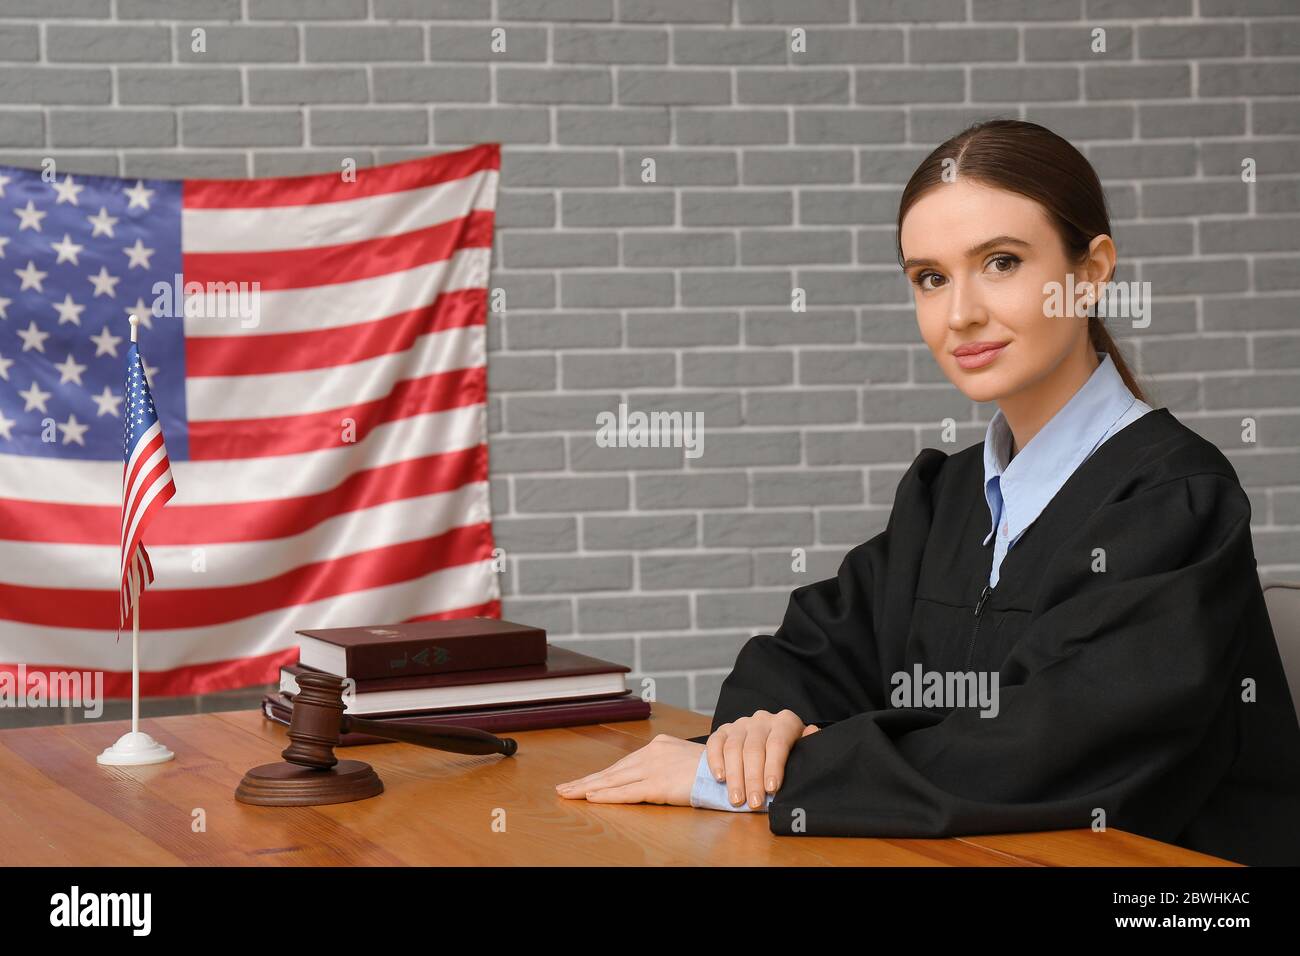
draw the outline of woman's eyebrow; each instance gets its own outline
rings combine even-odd
[[[1030,247],[1030,243],[1021,239],[1007,235],[1000,235],[984,241],[968,249],[964,255],[968,258],[976,256],[992,247],[1002,245],[1017,245],[1026,248]],[[907,258],[902,265],[904,269],[919,265],[938,265],[935,260],[924,258]]]

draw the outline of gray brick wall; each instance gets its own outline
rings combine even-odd
[[[833,574],[844,551],[883,528],[898,477],[949,415],[960,422],[958,448],[980,440],[993,406],[972,405],[944,380],[917,334],[909,292],[893,261],[893,223],[901,184],[929,148],[972,120],[998,114],[1043,122],[1076,142],[1097,166],[1108,191],[1126,278],[1152,281],[1158,319],[1120,340],[1156,400],[1225,449],[1249,491],[1260,568],[1300,574],[1300,10],[1297,0],[39,0],[0,0],[0,160],[31,166],[52,155],[63,171],[141,176],[250,176],[335,171],[346,157],[368,166],[490,140],[504,143],[493,287],[505,290],[508,308],[490,319],[490,453],[497,540],[509,555],[504,615],[546,626],[555,642],[616,659],[657,682],[658,699],[708,712],[741,643],[778,625],[792,587]],[[625,401],[633,409],[699,412],[705,417],[705,456],[687,460],[680,450],[597,448],[594,416]],[[1259,182],[1244,188],[1237,173],[1245,156],[1258,162]],[[1241,418],[1259,419],[1259,444],[1241,444]],[[808,289],[809,311],[790,312],[791,287]],[[791,549],[807,549],[807,570],[791,572]],[[1091,50],[1096,28],[1106,30],[1106,52]],[[656,182],[641,182],[645,160],[655,160]],[[206,51],[193,50],[194,30],[205,31]],[[795,29],[806,39],[806,52],[791,51]]]

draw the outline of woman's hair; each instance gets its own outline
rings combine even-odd
[[[1056,228],[1072,261],[1081,262],[1094,236],[1112,233],[1103,190],[1093,167],[1081,153],[1065,139],[1040,124],[1012,119],[995,119],[973,124],[935,148],[915,170],[902,193],[898,215],[898,261],[902,266],[901,225],[911,206],[932,187],[953,181],[954,177],[1012,191],[1036,201],[1044,208]],[[1089,311],[1088,323],[1089,339],[1095,350],[1107,353],[1129,390],[1141,401],[1147,398],[1094,306]],[[944,178],[946,160],[952,171]]]

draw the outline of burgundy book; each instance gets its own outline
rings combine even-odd
[[[348,714],[367,716],[457,710],[474,707],[499,706],[618,695],[627,691],[624,675],[631,670],[628,666],[606,661],[565,648],[547,645],[547,658],[542,664],[355,681],[355,697],[348,706]],[[297,691],[297,674],[316,669],[300,664],[281,667],[280,690],[292,696]]]
[[[403,723],[428,724],[445,724],[477,728],[494,734],[559,727],[648,719],[651,713],[650,704],[628,691],[615,697],[533,705],[486,708],[418,715],[408,715],[400,718]],[[282,693],[264,696],[262,706],[264,716],[288,727],[292,714],[292,700]],[[385,738],[359,733],[341,734],[339,747],[391,742]]]
[[[542,664],[547,658],[545,629],[499,619],[476,617],[353,627],[299,630],[300,662],[323,671],[359,680],[479,670],[486,668]]]

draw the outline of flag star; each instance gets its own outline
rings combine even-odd
[[[158,367],[151,367],[146,364],[144,366],[144,374],[150,388],[154,387],[154,374],[158,371]]]
[[[117,356],[117,346],[122,341],[122,337],[115,336],[111,334],[107,325],[98,336],[91,336],[90,341],[94,342],[96,346],[95,358],[107,353],[116,359]]]
[[[86,306],[76,304],[68,293],[62,303],[52,303],[53,307],[59,312],[59,326],[68,322],[80,326],[79,316],[81,312],[85,310]]]
[[[51,243],[52,248],[58,252],[57,264],[67,261],[71,261],[74,265],[79,265],[78,255],[85,247],[79,244],[73,243],[69,235],[66,232],[62,241],[57,243]]]
[[[135,187],[124,189],[123,191],[130,199],[128,209],[132,209],[139,206],[147,210],[150,209],[149,199],[153,195],[155,191],[144,187],[142,180],[138,180]]]
[[[42,332],[37,327],[33,319],[26,330],[17,331],[18,336],[24,340],[23,353],[33,349],[44,353],[44,340],[49,337],[50,333]]]
[[[86,370],[87,366],[76,362],[70,352],[64,363],[54,363],[54,367],[60,370],[60,385],[72,381],[79,385],[83,385],[81,374]]]
[[[21,391],[17,393],[25,399],[25,411],[31,411],[37,408],[43,413],[47,413],[46,402],[52,395],[52,393],[41,390],[35,381],[27,391]]]
[[[91,399],[98,405],[97,417],[110,414],[116,417],[121,417],[118,407],[124,400],[122,396],[117,396],[112,393],[109,386],[105,385],[102,393],[98,395],[91,395]]]
[[[7,440],[12,440],[12,429],[16,422],[15,420],[7,418],[1,410],[0,413],[0,436]]]
[[[105,207],[102,206],[97,216],[87,216],[88,221],[92,224],[93,229],[92,238],[104,234],[110,237],[115,237],[113,230],[113,226],[119,221],[117,217],[109,216]]]
[[[74,414],[70,413],[68,421],[64,423],[57,423],[57,428],[64,434],[62,445],[74,443],[85,446],[84,433],[90,426],[78,423]]]
[[[40,221],[48,214],[37,209],[29,199],[25,207],[12,210],[14,214],[20,217],[19,231],[30,228],[36,231],[41,231]]]
[[[11,304],[12,300],[4,297],[0,297],[0,319],[7,320],[7,307]]]
[[[4,236],[0,236],[0,258],[5,258],[4,248],[10,241],[10,237]]]
[[[5,196],[4,188],[8,183],[12,181],[11,177],[1,174],[0,175],[0,198]]]
[[[156,249],[144,247],[141,239],[137,238],[133,246],[125,247],[122,251],[128,256],[130,260],[128,268],[134,268],[138,266],[148,269],[150,266],[149,258],[155,253]]]
[[[20,292],[34,287],[38,292],[43,292],[42,280],[49,274],[38,270],[30,259],[25,269],[14,269],[14,273],[22,280]]]
[[[142,297],[139,297],[136,304],[135,304],[124,309],[128,316],[133,315],[137,316],[141,325],[148,329],[152,329],[152,324],[151,320],[152,310],[150,306],[145,303]]]
[[[61,204],[65,202],[69,202],[74,205],[78,205],[78,196],[86,187],[73,182],[71,175],[67,175],[61,184],[56,181],[52,186],[58,195],[56,204]]]
[[[14,364],[14,360],[6,359],[0,354],[0,377],[7,381],[9,380],[8,369]]]
[[[99,273],[86,277],[95,287],[94,297],[98,297],[102,294],[106,294],[111,297],[115,297],[115,285],[122,280],[118,277],[114,277],[108,273],[106,267],[102,266]]]

